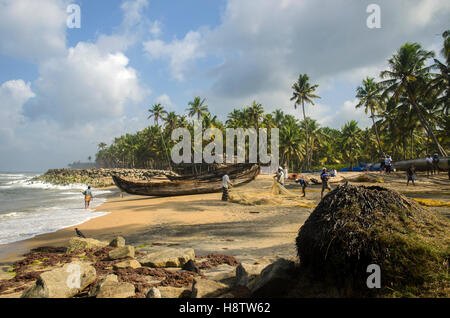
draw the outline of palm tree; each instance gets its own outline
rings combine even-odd
[[[103,142],[101,142],[98,144],[98,148],[100,151],[105,149],[107,146],[107,144]]]
[[[304,121],[306,119],[304,103],[308,103],[314,105],[313,98],[321,98],[314,94],[315,91],[318,86],[317,84],[311,86],[309,82],[309,78],[307,74],[300,74],[297,82],[293,84],[292,89],[294,90],[293,95],[290,100],[292,101],[295,100],[294,108],[297,109],[297,105],[302,105],[303,117]],[[308,162],[309,155],[308,136],[308,132],[306,129],[305,133],[306,137],[307,167],[310,168],[310,162]]]
[[[154,104],[151,109],[148,110],[150,114],[148,117],[148,119],[152,118],[153,117],[157,126],[159,126],[159,120],[160,118],[164,119],[164,115],[167,114],[167,111],[165,111],[163,106],[162,105],[158,103],[159,104]]]
[[[407,43],[402,46],[392,58],[388,60],[389,70],[381,72],[381,77],[386,80],[380,83],[385,90],[381,97],[392,95],[393,100],[397,102],[401,95],[406,96],[413,107],[419,118],[421,123],[433,141],[436,147],[442,156],[447,156],[446,152],[440,144],[435,135],[423,112],[420,102],[425,91],[429,84],[431,76],[430,71],[434,66],[424,66],[427,60],[434,57],[434,52],[423,50],[419,43]]]
[[[363,86],[357,87],[357,93],[356,97],[360,99],[359,103],[356,106],[356,108],[365,107],[365,112],[366,114],[370,111],[372,121],[375,132],[380,154],[384,153],[382,148],[378,130],[375,119],[375,112],[383,107],[382,106],[380,88],[376,82],[374,78],[367,77],[363,82]]]
[[[257,132],[258,134],[259,122],[262,117],[263,117],[264,113],[264,109],[261,104],[260,104],[255,101],[253,101],[252,105],[249,107],[248,108],[249,114],[255,126]]]
[[[345,153],[345,155],[349,161],[350,167],[351,169],[353,166],[354,161],[355,163],[356,156],[360,153],[362,141],[361,140],[362,132],[355,120],[351,120],[353,121],[348,122],[343,126],[342,131],[341,145]]]
[[[166,127],[171,131],[173,131],[177,126],[178,119],[178,115],[174,112],[169,112],[166,117],[165,119]]]
[[[189,108],[185,110],[189,112],[188,114],[191,118],[197,115],[197,119],[200,120],[200,118],[204,116],[205,114],[209,112],[208,107],[208,105],[204,105],[206,99],[205,97],[202,101],[199,96],[195,97],[193,101],[189,102],[188,105],[192,107]]]

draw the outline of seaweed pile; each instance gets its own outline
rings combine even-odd
[[[323,199],[299,231],[296,243],[302,271],[318,283],[340,291],[340,296],[449,296],[448,271],[448,264],[450,253],[450,225],[447,220],[420,206],[397,192],[378,186],[357,186],[346,184],[338,187],[327,195]],[[371,264],[380,265],[382,287],[378,289],[368,289],[366,282],[368,276],[367,267]]]

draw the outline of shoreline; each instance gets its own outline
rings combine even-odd
[[[92,210],[108,212],[108,214],[94,218],[75,226],[71,226],[51,233],[41,234],[29,239],[0,246],[0,266],[5,267],[22,258],[23,254],[35,248],[46,246],[60,247],[66,246],[71,237],[76,236],[74,228],[78,227],[86,236],[99,240],[108,241],[119,235],[135,246],[153,244],[193,247],[198,255],[205,255],[209,253],[221,253],[242,258],[260,258],[264,257],[275,258],[279,257],[296,258],[294,242],[299,229],[309,216],[313,208],[274,206],[250,206],[220,201],[221,193],[216,193],[174,197],[154,197],[136,196],[125,194],[121,199],[119,190],[115,187],[102,188],[113,191],[107,195],[105,202]],[[378,184],[401,192],[410,191],[412,196],[437,190],[433,180],[421,178],[422,184],[416,187],[404,187],[403,174],[390,176],[386,183]],[[255,181],[236,190],[246,192],[269,191],[272,180],[271,175],[260,175]],[[320,199],[320,184],[307,188],[308,198],[318,203]],[[450,183],[443,177],[438,180],[445,201],[445,193],[450,190]],[[288,189],[300,189],[293,181],[288,181]],[[362,173],[341,173],[349,178]],[[444,214],[448,213],[449,208],[439,208]],[[360,183],[366,185],[371,183]]]

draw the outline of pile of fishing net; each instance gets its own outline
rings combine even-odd
[[[290,207],[297,207],[312,208],[316,207],[316,203],[312,200],[302,198],[300,192],[293,192],[288,190],[280,184],[274,179],[269,191],[258,190],[260,191],[246,191],[238,189],[232,189],[229,198],[230,202],[246,205],[265,205],[270,206],[272,205]]]
[[[450,255],[450,222],[443,217],[419,205],[397,192],[378,186],[357,186],[346,184],[341,185],[325,196],[300,229],[296,242],[302,272],[310,275],[312,283],[323,284],[325,291],[334,288],[340,292],[340,296],[363,296],[368,295],[450,297],[448,266]],[[368,267],[371,263],[378,265],[381,271],[381,289],[371,289],[367,288]],[[305,290],[304,286],[297,291]]]

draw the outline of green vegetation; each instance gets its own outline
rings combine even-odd
[[[437,152],[444,157],[450,150],[450,116],[448,116],[450,43],[449,37],[450,31],[443,32],[444,43],[442,51],[438,53],[424,50],[418,43],[405,43],[388,61],[388,69],[381,72],[381,81],[377,83],[375,79],[367,77],[362,82],[362,86],[357,87],[355,96],[360,100],[355,108],[363,108],[372,121],[372,127],[361,129],[356,121],[349,121],[340,129],[321,127],[318,122],[305,116],[305,104],[314,105],[313,99],[321,98],[315,94],[318,85],[311,85],[308,75],[302,73],[292,87],[294,106],[302,106],[303,117],[299,119],[278,109],[270,113],[265,113],[263,105],[255,101],[250,105],[231,111],[224,123],[211,113],[205,99],[197,96],[188,104],[187,115],[166,112],[161,104],[155,105],[148,111],[156,123],[140,131],[117,138],[109,146],[102,142],[98,146],[96,157],[96,165],[105,167],[163,169],[170,167],[170,152],[175,143],[171,138],[171,132],[176,128],[181,127],[189,129],[193,137],[193,122],[187,119],[202,119],[204,128],[219,128],[223,133],[226,128],[280,128],[280,162],[288,164],[290,170],[320,169],[324,166],[336,169],[347,166],[355,166],[359,162],[378,162],[382,154],[389,154],[396,160],[424,157],[429,153]],[[205,140],[204,145],[208,144],[210,140]],[[441,62],[439,55],[444,58]]]

